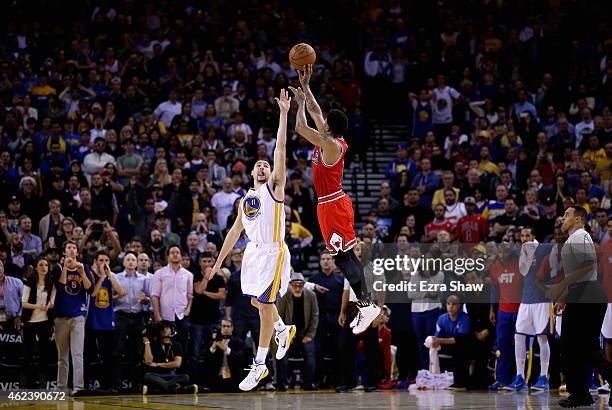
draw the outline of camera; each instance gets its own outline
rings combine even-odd
[[[224,337],[221,332],[221,329],[218,327],[216,327],[212,329],[212,331],[213,341],[218,342],[218,341],[222,341],[224,338]]]

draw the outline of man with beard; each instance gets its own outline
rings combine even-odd
[[[8,211],[6,215],[7,223],[7,228],[9,232],[18,232],[19,223],[20,217],[24,214],[21,210],[21,202],[18,196],[11,196],[8,206]]]
[[[433,242],[436,240],[438,231],[442,231],[451,232],[453,224],[445,217],[446,208],[443,204],[438,204],[434,209],[434,213],[435,217],[431,222],[425,225],[425,232],[421,242]],[[449,193],[453,191],[449,191]]]
[[[150,242],[149,246],[150,252],[152,256],[153,261],[165,261],[166,247],[164,246],[162,233],[157,229],[153,229],[150,234]]]
[[[10,269],[6,271],[9,272],[9,276],[22,277],[27,267],[33,263],[33,257],[25,251],[23,241],[20,235],[16,233],[12,233],[10,240],[10,255],[9,259],[10,265]]]
[[[83,162],[83,168],[87,178],[90,182],[92,176],[97,174],[109,163],[115,164],[115,158],[111,155],[105,152],[106,148],[106,140],[102,137],[97,137],[94,141],[94,151],[85,156]]]
[[[457,194],[454,189],[450,188],[451,189],[445,189],[444,193],[445,203],[445,219],[451,223],[454,228],[458,221],[463,217],[467,215],[464,203],[458,201]]]

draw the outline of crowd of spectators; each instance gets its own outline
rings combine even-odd
[[[26,353],[55,328],[62,385],[66,385],[69,349],[77,368],[99,361],[108,366],[100,382],[111,389],[112,361],[142,362],[140,330],[164,293],[162,269],[175,258],[192,276],[174,310],[151,319],[173,321],[153,338],[162,342],[175,328],[179,342],[162,373],[181,368],[194,377],[226,390],[225,368],[240,368],[250,353],[243,343],[248,332],[256,340],[259,326],[257,314],[240,291],[240,266],[247,237],[239,239],[223,276],[204,282],[249,183],[248,172],[257,160],[272,158],[278,115],[274,97],[298,76],[287,60],[288,49],[298,41],[312,44],[318,56],[311,87],[324,111],[341,107],[350,118],[348,161],[365,167],[365,152],[372,147],[371,127],[382,119],[405,125],[405,141],[397,147],[397,159],[384,166],[386,179],[358,234],[375,252],[387,243],[429,243],[455,241],[471,244],[516,240],[519,226],[532,226],[539,241],[551,241],[558,218],[571,203],[585,207],[595,243],[604,244],[611,238],[612,172],[612,32],[599,15],[605,2],[543,1],[515,3],[500,1],[342,1],[284,7],[278,2],[214,1],[204,7],[193,1],[96,1],[90,6],[40,2],[39,9],[19,0],[6,7],[0,47],[0,255],[3,273],[26,283],[22,306],[2,303],[0,326],[25,330]],[[321,272],[312,275],[313,289],[300,290],[299,277],[287,298],[305,298],[318,317],[303,320],[299,355],[307,356],[307,385],[330,385],[330,360],[339,360],[343,286],[328,254],[320,255]],[[319,237],[310,163],[313,148],[294,132],[295,107],[289,113],[288,167],[286,200],[287,236],[295,272],[305,271],[309,255],[318,254]],[[381,347],[391,328],[393,344],[405,346],[397,358],[401,382],[414,377],[420,353],[415,341],[409,304],[385,310],[389,324],[379,323]],[[89,306],[57,313],[56,294],[69,283],[79,283],[77,294],[91,293]],[[364,376],[370,385],[392,378],[385,349],[378,377]],[[165,349],[158,347],[144,353],[149,371]],[[99,320],[95,310],[115,309],[116,321]],[[62,274],[60,260],[77,257],[70,264],[75,276]],[[284,301],[285,315],[294,316],[296,303]],[[24,288],[13,280],[2,283],[1,289]],[[216,363],[200,376],[197,363]],[[43,360],[54,356],[45,349],[34,349]],[[91,330],[92,345],[83,346],[82,338]],[[315,361],[307,343],[315,343]],[[163,389],[168,380],[154,377]],[[82,376],[72,387],[83,388]]]

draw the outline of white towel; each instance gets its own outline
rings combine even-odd
[[[424,346],[429,349],[429,372],[432,374],[440,374],[440,367],[438,351],[442,348],[440,346],[432,347],[433,340],[433,336],[429,336],[425,339]]]
[[[454,382],[453,372],[445,372],[441,374],[433,374],[427,370],[422,369],[418,371],[415,383],[409,386],[409,390],[413,391],[416,390],[444,390],[449,388]]]
[[[555,278],[558,275],[559,271],[559,254],[558,250],[559,246],[558,244],[555,244],[552,249],[549,258],[550,274],[551,278]]]
[[[527,242],[522,245],[521,251],[519,259],[519,269],[522,275],[525,276],[528,274],[530,268],[533,263],[536,250],[538,246],[538,240]]]

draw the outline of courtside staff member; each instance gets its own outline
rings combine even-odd
[[[566,305],[563,314],[563,331],[561,337],[562,358],[569,396],[558,403],[563,407],[591,406],[593,402],[587,383],[587,365],[591,364],[605,380],[612,380],[612,364],[606,360],[600,347],[599,338],[601,326],[606,310],[606,298],[603,288],[597,281],[597,260],[595,247],[589,233],[585,230],[586,210],[579,206],[570,206],[565,212],[561,230],[570,234],[562,249],[562,260],[565,277],[560,283],[550,286],[546,295],[557,302],[565,298]]]

